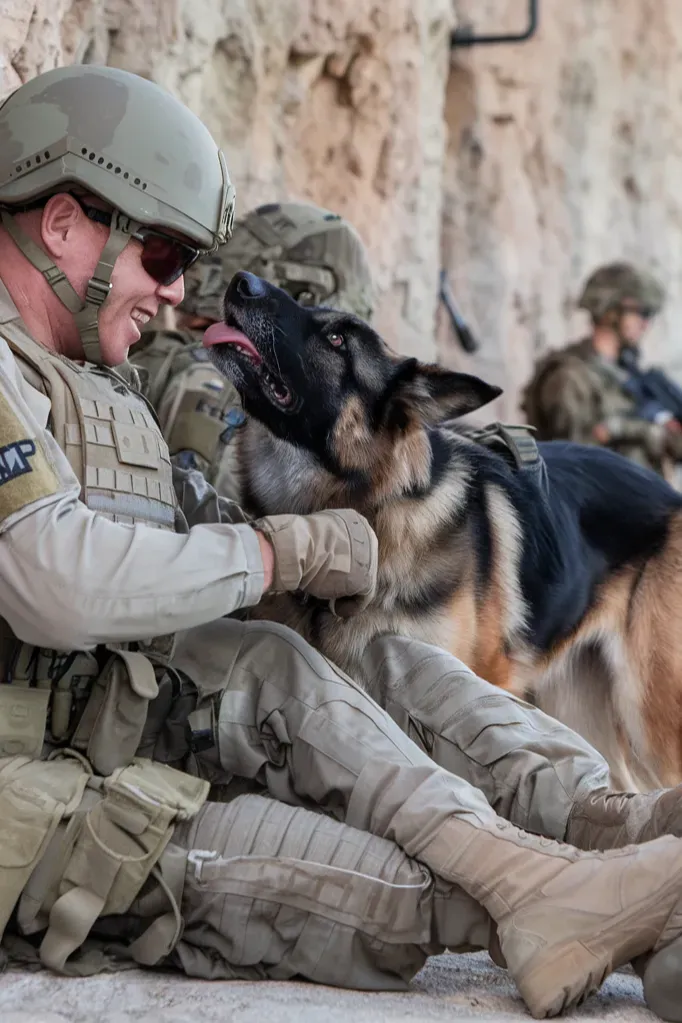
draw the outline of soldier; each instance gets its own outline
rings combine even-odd
[[[643,976],[647,1002],[664,1019],[679,1021],[682,997],[682,801],[676,789],[639,796],[611,793],[605,761],[571,731],[474,676],[463,664],[434,648],[387,635],[369,645],[366,670],[379,704],[292,632],[280,626],[223,617],[272,590],[304,590],[344,615],[360,612],[376,584],[376,539],[363,518],[345,510],[232,524],[223,517],[228,508],[197,472],[174,469],[149,407],[116,369],[162,302],[175,307],[183,297],[182,274],[196,257],[228,240],[234,199],[224,158],[199,120],[158,86],[120,70],[86,65],[49,71],[18,89],[0,108],[0,878],[0,929],[6,943],[62,974],[87,974],[122,959],[173,966],[203,978],[303,978],[365,989],[404,988],[431,952],[488,947],[506,965],[535,1017],[554,1015],[594,991],[611,970],[630,960]],[[228,803],[207,802],[208,778],[225,783],[235,777],[235,797]]]
[[[667,474],[668,462],[682,459],[682,434],[680,425],[669,409],[657,408],[650,414],[633,391],[630,371],[625,366],[625,355],[637,349],[651,320],[661,309],[664,299],[663,287],[649,274],[624,263],[615,263],[598,268],[587,281],[579,301],[579,307],[587,310],[593,319],[591,336],[562,350],[551,352],[540,359],[533,377],[524,394],[522,406],[530,425],[536,427],[540,440],[562,439],[610,447],[637,462],[661,474]]]
[[[201,341],[205,328],[222,318],[222,302],[228,281],[239,269],[247,269],[285,289],[302,305],[326,305],[347,311],[369,320],[372,314],[371,276],[366,251],[357,233],[341,216],[307,203],[289,202],[262,205],[236,221],[230,244],[196,262],[185,275],[185,296],[179,308],[179,329],[145,331],[130,360],[140,374],[142,391],[155,407],[174,463],[182,467],[198,469],[222,496],[239,502],[240,492],[234,438],[245,417],[236,390],[209,362]]]

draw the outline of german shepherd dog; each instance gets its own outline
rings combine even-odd
[[[376,597],[364,613],[342,620],[321,603],[283,594],[262,605],[257,614],[288,624],[360,682],[362,651],[375,635],[392,631],[446,648],[489,682],[523,696],[583,734],[609,760],[615,785],[633,791],[682,782],[682,497],[657,476],[604,449],[557,442],[538,445],[549,475],[547,491],[500,454],[473,441],[467,429],[450,421],[480,408],[502,392],[479,379],[396,355],[370,326],[353,316],[322,308],[304,308],[277,287],[242,271],[231,280],[224,302],[225,322],[210,328],[206,338],[214,362],[241,393],[248,419],[240,440],[246,507],[256,515],[311,512],[334,507],[353,507],[369,519],[378,537],[380,564]]]

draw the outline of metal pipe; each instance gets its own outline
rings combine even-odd
[[[539,21],[539,0],[529,0],[528,7],[528,24],[525,30],[519,34],[481,35],[473,35],[470,26],[457,28],[451,35],[450,40],[451,48],[462,47],[470,47],[475,45],[522,42],[529,40],[536,32]]]
[[[448,281],[446,269],[441,269],[440,276],[440,296],[447,310],[453,330],[459,341],[462,348],[469,353],[473,353],[478,350],[479,344],[458,310],[453,293]]]

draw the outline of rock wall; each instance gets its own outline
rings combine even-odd
[[[357,225],[372,253],[379,293],[378,325],[399,349],[477,372],[506,386],[496,414],[513,417],[519,389],[537,353],[579,333],[584,323],[571,307],[583,276],[599,261],[624,256],[644,263],[660,275],[671,291],[667,311],[651,332],[650,354],[682,372],[679,322],[682,311],[682,103],[682,4],[677,0],[578,0],[562,5],[540,0],[540,29],[531,42],[448,51],[448,37],[457,17],[483,31],[515,30],[525,24],[527,0],[356,0],[0,0],[0,97],[37,72],[68,61],[106,62],[150,76],[178,94],[205,120],[226,151],[242,209],[271,198],[303,197],[341,211]],[[438,303],[438,272],[445,265],[459,305],[482,343],[475,357],[464,356]]]
[[[150,77],[176,93],[202,117],[225,150],[242,211],[259,202],[288,197],[307,198],[345,214],[359,228],[372,253],[380,296],[378,324],[401,350],[435,359],[434,322],[437,300],[433,274],[439,260],[444,132],[443,108],[449,63],[448,37],[455,20],[451,0],[0,0],[0,95],[37,72],[70,60],[109,63]]]

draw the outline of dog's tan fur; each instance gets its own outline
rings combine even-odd
[[[515,688],[529,687],[544,710],[578,730],[605,754],[621,787],[629,789],[647,789],[678,784],[682,779],[682,631],[678,624],[682,610],[682,515],[677,514],[672,522],[669,541],[663,552],[648,559],[642,568],[631,566],[606,581],[595,596],[592,607],[575,633],[524,674],[520,673]]]

